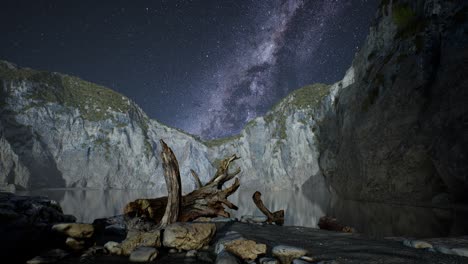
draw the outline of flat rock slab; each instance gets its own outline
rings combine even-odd
[[[55,224],[52,228],[52,230],[56,231],[70,237],[80,239],[93,237],[92,236],[94,232],[94,228],[93,225],[89,224],[81,223],[62,223],[60,224]]]
[[[148,262],[153,260],[157,257],[158,253],[157,249],[152,247],[140,247],[136,249],[130,254],[129,260],[132,262]]]

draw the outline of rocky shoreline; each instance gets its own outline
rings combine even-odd
[[[17,196],[9,193],[0,193],[0,209],[2,258],[10,263],[127,263],[141,262],[166,263],[329,263],[468,263],[468,236],[452,238],[438,238],[419,240],[403,238],[370,239],[360,234],[334,232],[312,228],[265,224],[263,216],[257,217],[245,216],[239,220],[234,218],[201,218],[191,223],[174,223],[161,230],[155,224],[144,219],[119,216],[96,220],[92,223],[74,223],[75,217],[63,214],[59,205],[55,202],[44,197]]]

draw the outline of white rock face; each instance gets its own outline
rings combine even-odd
[[[6,62],[0,62],[0,102],[2,113],[0,120],[0,184],[13,184],[20,189],[60,187],[120,188],[129,189],[166,189],[161,165],[159,140],[163,138],[175,153],[180,164],[183,192],[191,191],[195,186],[189,170],[193,169],[198,172],[202,181],[207,181],[214,170],[207,156],[207,148],[203,143],[188,135],[149,119],[139,107],[127,98],[106,88],[85,82],[76,78],[53,73],[43,73],[28,69],[19,69]],[[64,83],[70,80],[77,83],[78,88],[73,86],[67,87]],[[82,94],[73,94],[73,89],[83,89]],[[91,93],[95,91],[99,94],[95,98]],[[30,74],[27,78],[22,76]]]

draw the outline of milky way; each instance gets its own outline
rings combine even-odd
[[[344,15],[344,11],[351,6],[351,2],[335,1],[312,1],[290,0],[288,1],[260,1],[252,5],[252,9],[256,11],[245,18],[246,23],[239,25],[232,38],[232,42],[236,44],[234,50],[213,68],[209,68],[204,81],[200,85],[203,91],[197,99],[202,103],[197,106],[187,120],[183,121],[185,129],[191,133],[201,135],[205,138],[215,138],[238,133],[244,124],[256,117],[265,113],[271,105],[290,91],[303,85],[313,78],[305,72],[301,73],[301,65],[309,63],[315,57],[317,50],[324,40],[324,35],[330,32],[330,24]],[[284,67],[293,68],[292,74],[287,72]],[[244,35],[244,31],[255,32]],[[320,67],[320,63],[315,62],[316,67]]]
[[[182,0],[136,1],[49,1],[26,0],[22,1],[5,1],[0,10],[0,34],[5,37],[0,43],[0,59],[8,60],[21,66],[66,73],[112,88],[134,100],[150,117],[206,139],[228,136],[238,133],[249,120],[264,114],[278,101],[292,91],[305,85],[318,82],[331,83],[341,79],[367,34],[370,23],[377,7],[378,1],[370,0],[207,0],[200,1]]]

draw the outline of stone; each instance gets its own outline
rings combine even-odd
[[[403,244],[406,246],[415,248],[420,249],[426,249],[434,247],[429,243],[425,241],[419,240],[409,240],[407,239],[403,241]]]
[[[147,232],[139,231],[129,231],[125,240],[121,242],[120,246],[123,255],[130,255],[132,251],[134,251],[138,247],[142,246],[151,247],[161,247],[161,238],[160,240],[161,233],[160,229]]]
[[[222,250],[217,256],[215,263],[216,264],[240,264],[241,262],[240,260],[230,253],[224,250]]]
[[[157,257],[158,253],[158,251],[156,248],[150,247],[137,247],[130,255],[129,260],[132,262],[148,262],[153,260]]]
[[[272,252],[273,256],[277,258],[280,262],[282,264],[288,264],[292,263],[292,260],[306,255],[308,252],[306,249],[295,247],[283,245],[278,245],[280,246],[275,246],[272,250]]]
[[[122,253],[122,248],[121,248],[119,243],[114,241],[108,241],[108,242],[104,244],[104,248],[111,254],[116,255],[121,255]]]
[[[229,231],[231,232],[227,232],[225,236],[219,239],[215,244],[215,253],[218,254],[223,250],[225,249],[225,243],[227,243],[236,240],[241,240],[245,239],[240,233],[233,231]]]
[[[84,249],[85,247],[85,241],[81,240],[78,240],[74,238],[70,237],[68,237],[65,242],[66,245],[70,248],[76,251],[79,251]]]
[[[75,238],[81,239],[84,238],[89,238],[93,237],[94,229],[93,225],[89,224],[79,223],[62,223],[60,224],[55,224],[52,228],[52,230],[56,231],[70,237]]]
[[[273,258],[265,257],[261,258],[260,257],[259,262],[261,264],[277,264],[279,263],[277,259]]]
[[[171,248],[170,250],[169,248],[169,253],[172,254],[178,253],[178,250],[173,248]]]
[[[454,248],[450,249],[455,253],[455,255],[466,257],[468,257],[468,248]]]
[[[198,251],[196,250],[190,250],[186,253],[186,257],[188,258],[192,258],[197,256]]]
[[[300,258],[300,259],[305,261],[308,262],[313,262],[316,260],[312,257],[307,256],[303,256],[301,257]]]
[[[211,223],[174,223],[165,227],[163,238],[163,245],[167,247],[185,250],[196,250],[200,249],[209,244],[214,235],[216,231],[216,226]]]
[[[244,260],[255,260],[259,255],[263,255],[266,254],[266,248],[267,248],[265,244],[259,244],[252,240],[234,240],[228,242],[224,244],[225,250],[231,253]]]

